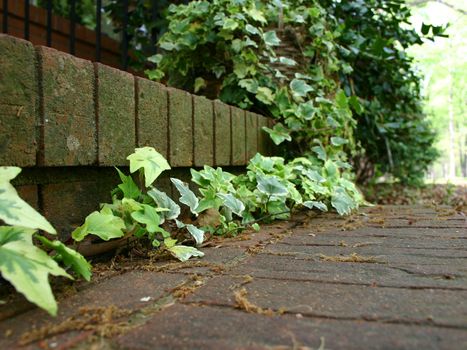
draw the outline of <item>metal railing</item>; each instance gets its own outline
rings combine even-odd
[[[124,70],[128,70],[129,60],[129,55],[131,50],[128,30],[129,24],[129,0],[121,0],[119,5],[123,7],[123,14],[121,22],[120,59],[120,67]],[[69,11],[67,20],[69,21],[68,52],[74,55],[76,50],[76,33],[77,17],[76,10],[79,0],[68,0],[69,6]],[[94,30],[95,34],[95,61],[100,62],[102,49],[102,21],[103,5],[102,0],[95,0],[95,14],[96,22]],[[46,22],[46,46],[52,46],[52,33],[53,29],[52,25],[53,11],[53,0],[45,0]],[[28,41],[30,37],[30,10],[32,5],[29,0],[24,0],[24,33],[23,37]],[[8,33],[9,29],[9,4],[22,0],[2,0],[3,9],[2,22],[2,33]],[[156,21],[159,15],[157,5],[159,0],[151,0],[151,20]],[[154,30],[149,33],[151,46],[155,49],[157,39],[157,31]],[[189,1],[177,1],[177,3],[186,3]]]

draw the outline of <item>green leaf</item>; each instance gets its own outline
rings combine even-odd
[[[318,201],[306,201],[302,204],[306,207],[310,209],[312,209],[315,207],[320,210],[323,211],[327,211],[328,209],[326,205],[326,204],[323,203]]]
[[[138,198],[141,194],[141,192],[139,188],[133,180],[131,176],[127,176],[121,172],[118,168],[115,168],[117,171],[122,182],[122,184],[118,185],[118,188],[122,191],[125,198],[134,199]]]
[[[290,87],[291,89],[295,96],[296,95],[302,97],[306,97],[307,93],[313,91],[313,88],[303,80],[294,78],[296,79],[291,80]]]
[[[246,14],[250,16],[253,20],[266,24],[267,22],[266,18],[264,17],[263,13],[255,8],[251,8],[247,10],[246,9]]]
[[[32,244],[32,236],[34,230],[21,227],[8,227],[4,226],[0,228],[0,239],[2,242],[0,246],[0,271],[3,277],[11,283],[17,291],[23,294],[28,300],[55,316],[57,312],[57,305],[48,280],[48,275],[63,276],[72,279],[52,258],[43,251]]]
[[[313,106],[313,102],[311,101],[307,101],[309,102],[299,104],[297,111],[298,116],[306,120],[312,120],[315,115],[317,111],[317,109]]]
[[[15,189],[9,182],[13,179],[21,172],[21,168],[15,167],[0,167],[0,220],[3,220],[6,224],[20,226],[33,229],[40,229],[52,234],[56,234],[55,230],[48,221],[26,202],[20,198]]]
[[[145,177],[145,186],[148,187],[152,184],[163,171],[171,169],[170,166],[164,157],[153,148],[151,147],[145,147],[141,148],[136,148],[134,153],[127,157],[130,162],[130,172],[133,173],[137,171],[138,169],[143,168]]]
[[[282,184],[277,176],[258,176],[258,182],[257,187],[259,191],[267,195],[271,196],[280,197],[284,197],[288,195],[288,191],[285,185]]]
[[[285,57],[281,57],[283,56],[279,57],[279,62],[286,65],[290,66],[294,66],[298,64],[297,63],[295,60]]]
[[[335,146],[340,146],[348,143],[349,141],[346,139],[339,137],[331,137],[331,144]]]
[[[57,240],[51,241],[44,237],[40,235],[35,235],[35,237],[43,243],[47,248],[52,249],[57,253],[54,257],[54,259],[64,263],[63,264],[67,267],[71,267],[74,272],[83,277],[86,281],[90,281],[91,277],[91,265],[81,254],[74,250],[68,247],[64,244]]]
[[[175,185],[177,189],[181,196],[179,199],[180,202],[188,206],[189,207],[191,212],[196,215],[198,214],[197,208],[199,204],[199,201],[195,194],[189,189],[188,185],[180,180],[175,178],[171,178],[172,183]]]
[[[168,211],[161,212],[160,216],[166,220],[173,220],[177,218],[180,214],[181,210],[179,205],[174,202],[166,193],[158,190],[153,188],[146,193],[154,200],[158,207],[168,209]],[[163,223],[163,221],[160,222]]]
[[[243,211],[245,210],[245,206],[243,202],[235,197],[235,196],[229,193],[227,194],[222,193],[218,193],[217,196],[223,200],[223,205],[224,205],[229,208],[232,212],[241,217],[243,216]]]
[[[194,86],[194,92],[196,93],[203,88],[207,87],[206,86],[206,81],[201,77],[199,77],[195,79]]]
[[[252,226],[252,227],[257,233],[260,229],[260,225],[258,223],[254,223]]]
[[[224,23],[223,25],[223,29],[232,31],[236,29],[239,25],[238,22],[231,18],[227,18]]]
[[[123,237],[124,235],[125,224],[122,218],[115,216],[110,212],[101,212],[95,211],[87,216],[84,224],[76,229],[72,233],[72,238],[77,241],[83,240],[88,234],[92,234],[97,236],[106,241],[110,239]]]
[[[172,247],[167,250],[175,257],[181,261],[184,262],[191,258],[192,257],[203,257],[204,253],[193,247],[186,246],[180,245],[176,245]]]
[[[288,129],[284,127],[281,123],[278,123],[274,125],[273,129],[271,129],[267,127],[262,127],[262,131],[263,130],[268,133],[275,144],[278,145],[282,143],[284,141],[291,141],[292,139]]]
[[[259,29],[258,28],[251,25],[252,24],[248,24],[245,26],[245,30],[249,33],[255,35],[259,35],[260,33]]]
[[[263,39],[266,45],[271,46],[276,46],[280,45],[281,40],[277,37],[277,35],[275,31],[269,31],[263,34]]]
[[[160,217],[158,213],[156,208],[146,204],[142,204],[143,209],[142,211],[138,211],[131,213],[131,217],[136,221],[142,224],[146,224],[146,230],[150,233],[165,231],[160,227],[161,222]]]

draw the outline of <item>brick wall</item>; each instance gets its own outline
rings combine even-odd
[[[75,56],[93,61],[95,57],[95,47],[96,33],[81,25],[76,24],[75,33]],[[30,5],[30,18],[29,41],[36,45],[46,45],[46,33],[47,13],[45,9]],[[24,14],[25,12],[24,1],[16,0],[18,1],[9,1],[8,8],[8,34],[20,38],[24,38]],[[69,36],[70,22],[66,19],[53,14],[52,21],[52,47],[64,52],[68,52],[69,48]],[[118,42],[103,34],[101,38],[101,62],[111,66],[120,67],[120,48]],[[3,15],[3,4],[0,0],[0,28],[2,25]]]
[[[272,147],[261,127],[271,122],[265,117],[182,91],[97,63],[90,62],[47,47],[33,45],[27,41],[0,33],[0,165],[13,165],[25,168],[16,183],[21,194],[45,214],[57,228],[66,235],[91,211],[101,202],[109,200],[109,191],[118,181],[111,166],[128,166],[126,158],[136,147],[152,146],[165,156],[178,174],[188,180],[187,167],[206,165],[229,167],[242,167],[257,151],[266,154]],[[168,192],[172,191],[168,177],[163,177],[158,185]]]

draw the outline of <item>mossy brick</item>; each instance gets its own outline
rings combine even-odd
[[[24,185],[20,186],[15,186],[15,188],[19,196],[36,210],[39,210],[38,185]]]
[[[193,96],[194,122],[194,165],[200,167],[207,165],[214,166],[214,125],[213,102],[205,97],[199,96]]]
[[[99,165],[128,165],[126,157],[133,152],[136,145],[135,134],[135,104],[134,77],[129,73],[107,66],[95,62],[95,66],[97,73],[97,96],[98,100],[97,104],[98,136],[98,157]]]
[[[232,131],[232,165],[246,165],[246,150],[245,137],[246,133],[245,112],[244,110],[235,107],[231,107],[232,125],[231,123]]]
[[[269,135],[261,128],[269,126],[268,125],[268,118],[259,115],[258,120],[258,152],[263,155],[270,155],[271,153],[271,147]]]
[[[170,152],[169,162],[172,167],[176,167],[191,166],[193,163],[193,148],[192,97],[189,93],[178,89],[170,88],[168,89],[169,97],[169,118]]]
[[[168,157],[168,101],[167,90],[164,85],[142,78],[136,76],[137,110],[137,143],[138,147],[150,146],[155,148],[161,154],[166,158]]]
[[[36,67],[35,50],[31,43],[0,33],[0,165],[12,165],[24,167],[36,165],[36,155],[38,147],[36,138],[38,98],[38,85]]]
[[[250,112],[246,112],[246,137],[245,139],[247,160],[250,160],[258,151],[258,115],[254,113]]]
[[[49,166],[70,166],[95,164],[97,160],[97,146],[96,123],[94,100],[94,72],[93,65],[90,61],[84,60],[48,47],[37,47],[40,65],[42,82],[43,114],[43,146],[42,165]]]
[[[225,166],[230,165],[231,161],[231,147],[232,143],[231,136],[231,122],[230,107],[218,100],[214,100],[214,113],[215,147],[215,166]]]

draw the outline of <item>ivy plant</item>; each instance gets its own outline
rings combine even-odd
[[[22,170],[17,167],[0,167],[0,218],[6,225],[0,227],[0,270],[2,277],[9,281],[12,285],[30,301],[55,316],[57,312],[57,304],[49,283],[49,275],[73,278],[65,269],[69,269],[89,282],[91,275],[91,266],[82,255],[57,240],[52,240],[36,232],[41,229],[51,235],[55,235],[56,231],[47,220],[27,203],[19,197],[15,189],[10,183]],[[42,244],[42,247],[35,245],[35,241]],[[49,255],[47,251],[53,252]]]

